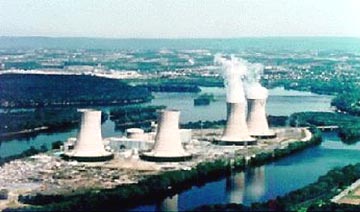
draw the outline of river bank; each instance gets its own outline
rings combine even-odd
[[[352,165],[348,165],[340,168],[336,168],[329,171],[324,175],[320,176],[317,181],[299,189],[290,192],[282,196],[261,203],[259,202],[254,203],[249,206],[234,203],[230,204],[226,204],[206,205],[195,208],[193,211],[260,211],[327,211],[334,211],[348,209],[344,211],[358,211],[360,207],[359,205],[354,205],[353,206],[349,205],[349,199],[345,201],[341,199],[352,189],[354,189],[359,185],[360,171],[359,173],[360,163]],[[349,188],[344,190],[347,186],[351,186]],[[354,204],[356,198],[351,202]],[[331,202],[334,202],[338,204],[332,204]]]
[[[46,206],[46,209],[63,210],[79,209],[75,201],[90,201],[89,204],[83,204],[84,209],[96,210],[104,207],[104,205],[109,205],[120,208],[130,207],[129,202],[134,206],[141,204],[145,200],[150,202],[155,200],[181,191],[194,185],[202,184],[225,176],[230,174],[232,170],[243,170],[248,166],[257,166],[280,158],[321,142],[321,137],[316,132],[311,139],[306,141],[298,141],[307,136],[303,133],[300,133],[298,139],[295,137],[288,139],[279,146],[270,143],[265,146],[267,142],[263,142],[257,147],[246,149],[223,146],[211,145],[206,141],[199,146],[202,152],[207,155],[207,158],[198,154],[195,161],[187,162],[182,162],[176,165],[170,163],[156,164],[148,162],[142,164],[136,163],[132,160],[131,167],[137,167],[140,172],[135,172],[127,167],[124,159],[105,164],[88,166],[83,164],[67,164],[72,172],[62,172],[63,184],[72,187],[64,178],[71,176],[80,176],[73,171],[79,170],[80,175],[85,175],[90,170],[97,170],[101,177],[95,177],[104,183],[107,177],[114,185],[107,189],[94,186],[102,184],[92,184],[88,189],[84,188],[80,189],[71,188],[75,191],[66,194],[61,192],[57,194],[47,192],[37,193],[41,190],[34,191],[30,193],[21,195],[18,199],[24,203]],[[120,169],[126,172],[132,172],[132,177],[128,183],[123,184],[125,174],[120,174],[120,179],[112,179],[114,175],[107,173]],[[54,158],[58,165],[58,170],[53,170],[53,173],[59,173],[59,170],[64,168],[60,162]],[[94,179],[94,172],[87,176],[90,179]],[[51,190],[59,183],[52,181],[53,186]],[[156,197],[152,196],[153,191],[157,193]],[[48,170],[47,175],[53,176]],[[76,183],[83,182],[75,179]],[[204,149],[205,145],[209,148]],[[58,175],[56,179],[60,180]],[[87,184],[91,184],[89,180]]]

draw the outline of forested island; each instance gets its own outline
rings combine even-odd
[[[121,105],[136,103],[148,102],[152,99],[151,92],[146,88],[135,86],[131,86],[126,83],[119,80],[82,75],[51,75],[29,74],[2,74],[0,77],[0,107],[5,108],[23,108],[71,106],[71,107],[92,106]]]

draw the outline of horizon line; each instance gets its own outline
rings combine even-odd
[[[16,35],[0,35],[0,38],[49,38],[54,39],[58,38],[71,39],[97,39],[120,40],[197,40],[195,39],[204,40],[220,40],[243,39],[255,39],[278,38],[345,38],[360,39],[360,36],[345,36],[323,35],[293,35],[271,36],[273,35],[267,36],[254,36],[220,37],[110,37],[88,36],[57,36],[29,35],[20,35],[22,36]]]

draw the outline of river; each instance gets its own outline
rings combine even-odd
[[[211,121],[225,119],[226,115],[225,93],[224,88],[210,87],[201,87],[202,91],[198,94],[194,93],[154,93],[155,98],[149,103],[146,105],[165,105],[169,108],[181,110],[180,122],[185,123],[190,121],[207,120]],[[309,92],[286,90],[282,88],[269,89],[269,97],[267,107],[267,112],[271,115],[289,115],[295,112],[310,111],[331,111],[330,104],[332,96],[314,94]],[[39,149],[43,145],[50,149],[52,143],[59,140],[64,141],[68,138],[76,136],[78,130],[77,129],[66,132],[52,133],[50,134],[42,133],[35,137],[24,139],[16,139],[0,142],[0,157],[6,157],[20,153],[28,149],[32,146]],[[210,103],[210,105],[204,106],[193,106],[193,99],[204,93],[209,93],[214,94],[216,101]],[[103,137],[107,137],[121,135],[121,132],[115,130],[114,123],[108,119],[102,126],[102,131]],[[108,110],[106,107],[104,110]]]
[[[323,141],[321,145],[309,148],[301,152],[297,153],[260,167],[247,169],[245,172],[236,173],[229,177],[213,182],[208,183],[201,187],[193,187],[183,192],[172,197],[169,197],[160,202],[149,205],[145,205],[134,208],[133,211],[147,211],[168,210],[172,211],[177,210],[188,210],[205,204],[232,203],[242,203],[248,205],[254,202],[260,202],[275,198],[280,195],[282,195],[316,181],[319,176],[326,174],[326,172],[336,167],[341,167],[353,163],[360,162],[360,143],[349,145],[342,143],[335,132],[323,133]]]
[[[180,122],[185,123],[190,121],[207,120],[211,121],[225,119],[226,115],[225,93],[224,88],[210,87],[201,87],[202,91],[198,94],[194,93],[154,93],[154,98],[151,103],[147,103],[147,105],[165,105],[169,108],[181,110]],[[280,88],[269,89],[269,97],[267,107],[267,112],[271,115],[289,115],[295,112],[310,111],[331,111],[330,104],[332,96],[313,94],[315,93],[287,90]],[[20,153],[28,149],[32,146],[39,149],[43,145],[50,149],[52,143],[59,140],[64,141],[68,138],[76,136],[78,130],[77,129],[66,132],[52,133],[50,134],[42,133],[35,137],[24,139],[16,139],[0,142],[0,157],[6,157]],[[204,93],[209,93],[214,94],[216,101],[210,103],[210,105],[204,106],[193,106],[193,99]],[[103,137],[107,137],[121,135],[121,131],[115,131],[115,126],[113,122],[108,119],[102,126],[102,131]],[[103,109],[107,111],[108,107]]]
[[[336,133],[324,133],[323,138],[324,140],[321,145],[307,149],[301,152],[260,167],[249,169],[245,172],[237,173],[230,177],[206,184],[201,187],[194,187],[172,197],[167,198],[160,202],[149,205],[145,205],[134,208],[135,211],[178,210],[187,210],[204,204],[227,203],[232,202],[248,204],[253,202],[264,201],[286,193],[315,181],[318,177],[334,167],[341,166],[360,161],[360,144],[347,145],[341,142]],[[204,120],[216,120],[225,119],[226,109],[224,88],[202,88],[202,93],[210,93],[214,94],[216,101],[206,106],[193,106],[193,99],[201,94],[187,93],[154,93],[155,99],[149,105],[166,105],[167,107],[181,110],[181,122]],[[285,90],[281,88],[269,89],[269,97],[266,111],[271,115],[289,115],[295,112],[310,111],[331,111],[330,102],[333,96],[319,95],[307,92]],[[52,142],[59,140],[65,140],[69,137],[76,136],[77,130],[50,134],[42,134],[27,140],[16,139],[0,143],[0,156],[4,157],[20,153],[32,146],[38,148],[42,145],[50,147]],[[104,137],[119,135],[122,133],[114,130],[114,122],[107,120],[102,126],[102,132]]]

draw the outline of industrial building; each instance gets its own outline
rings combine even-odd
[[[78,111],[82,112],[82,115],[80,128],[75,144],[73,144],[73,148],[70,148],[62,155],[64,159],[81,161],[83,162],[87,162],[104,161],[109,160],[113,158],[113,154],[105,150],[101,133],[101,111],[94,110],[88,109],[84,109]]]
[[[180,133],[179,126],[180,111],[176,110],[164,110],[160,112],[158,119],[158,125],[154,145],[151,151],[144,152],[140,154],[140,158],[144,160],[162,162],[171,162],[182,161],[187,160],[192,158],[191,154],[187,153],[184,149],[181,141],[181,137]]]

